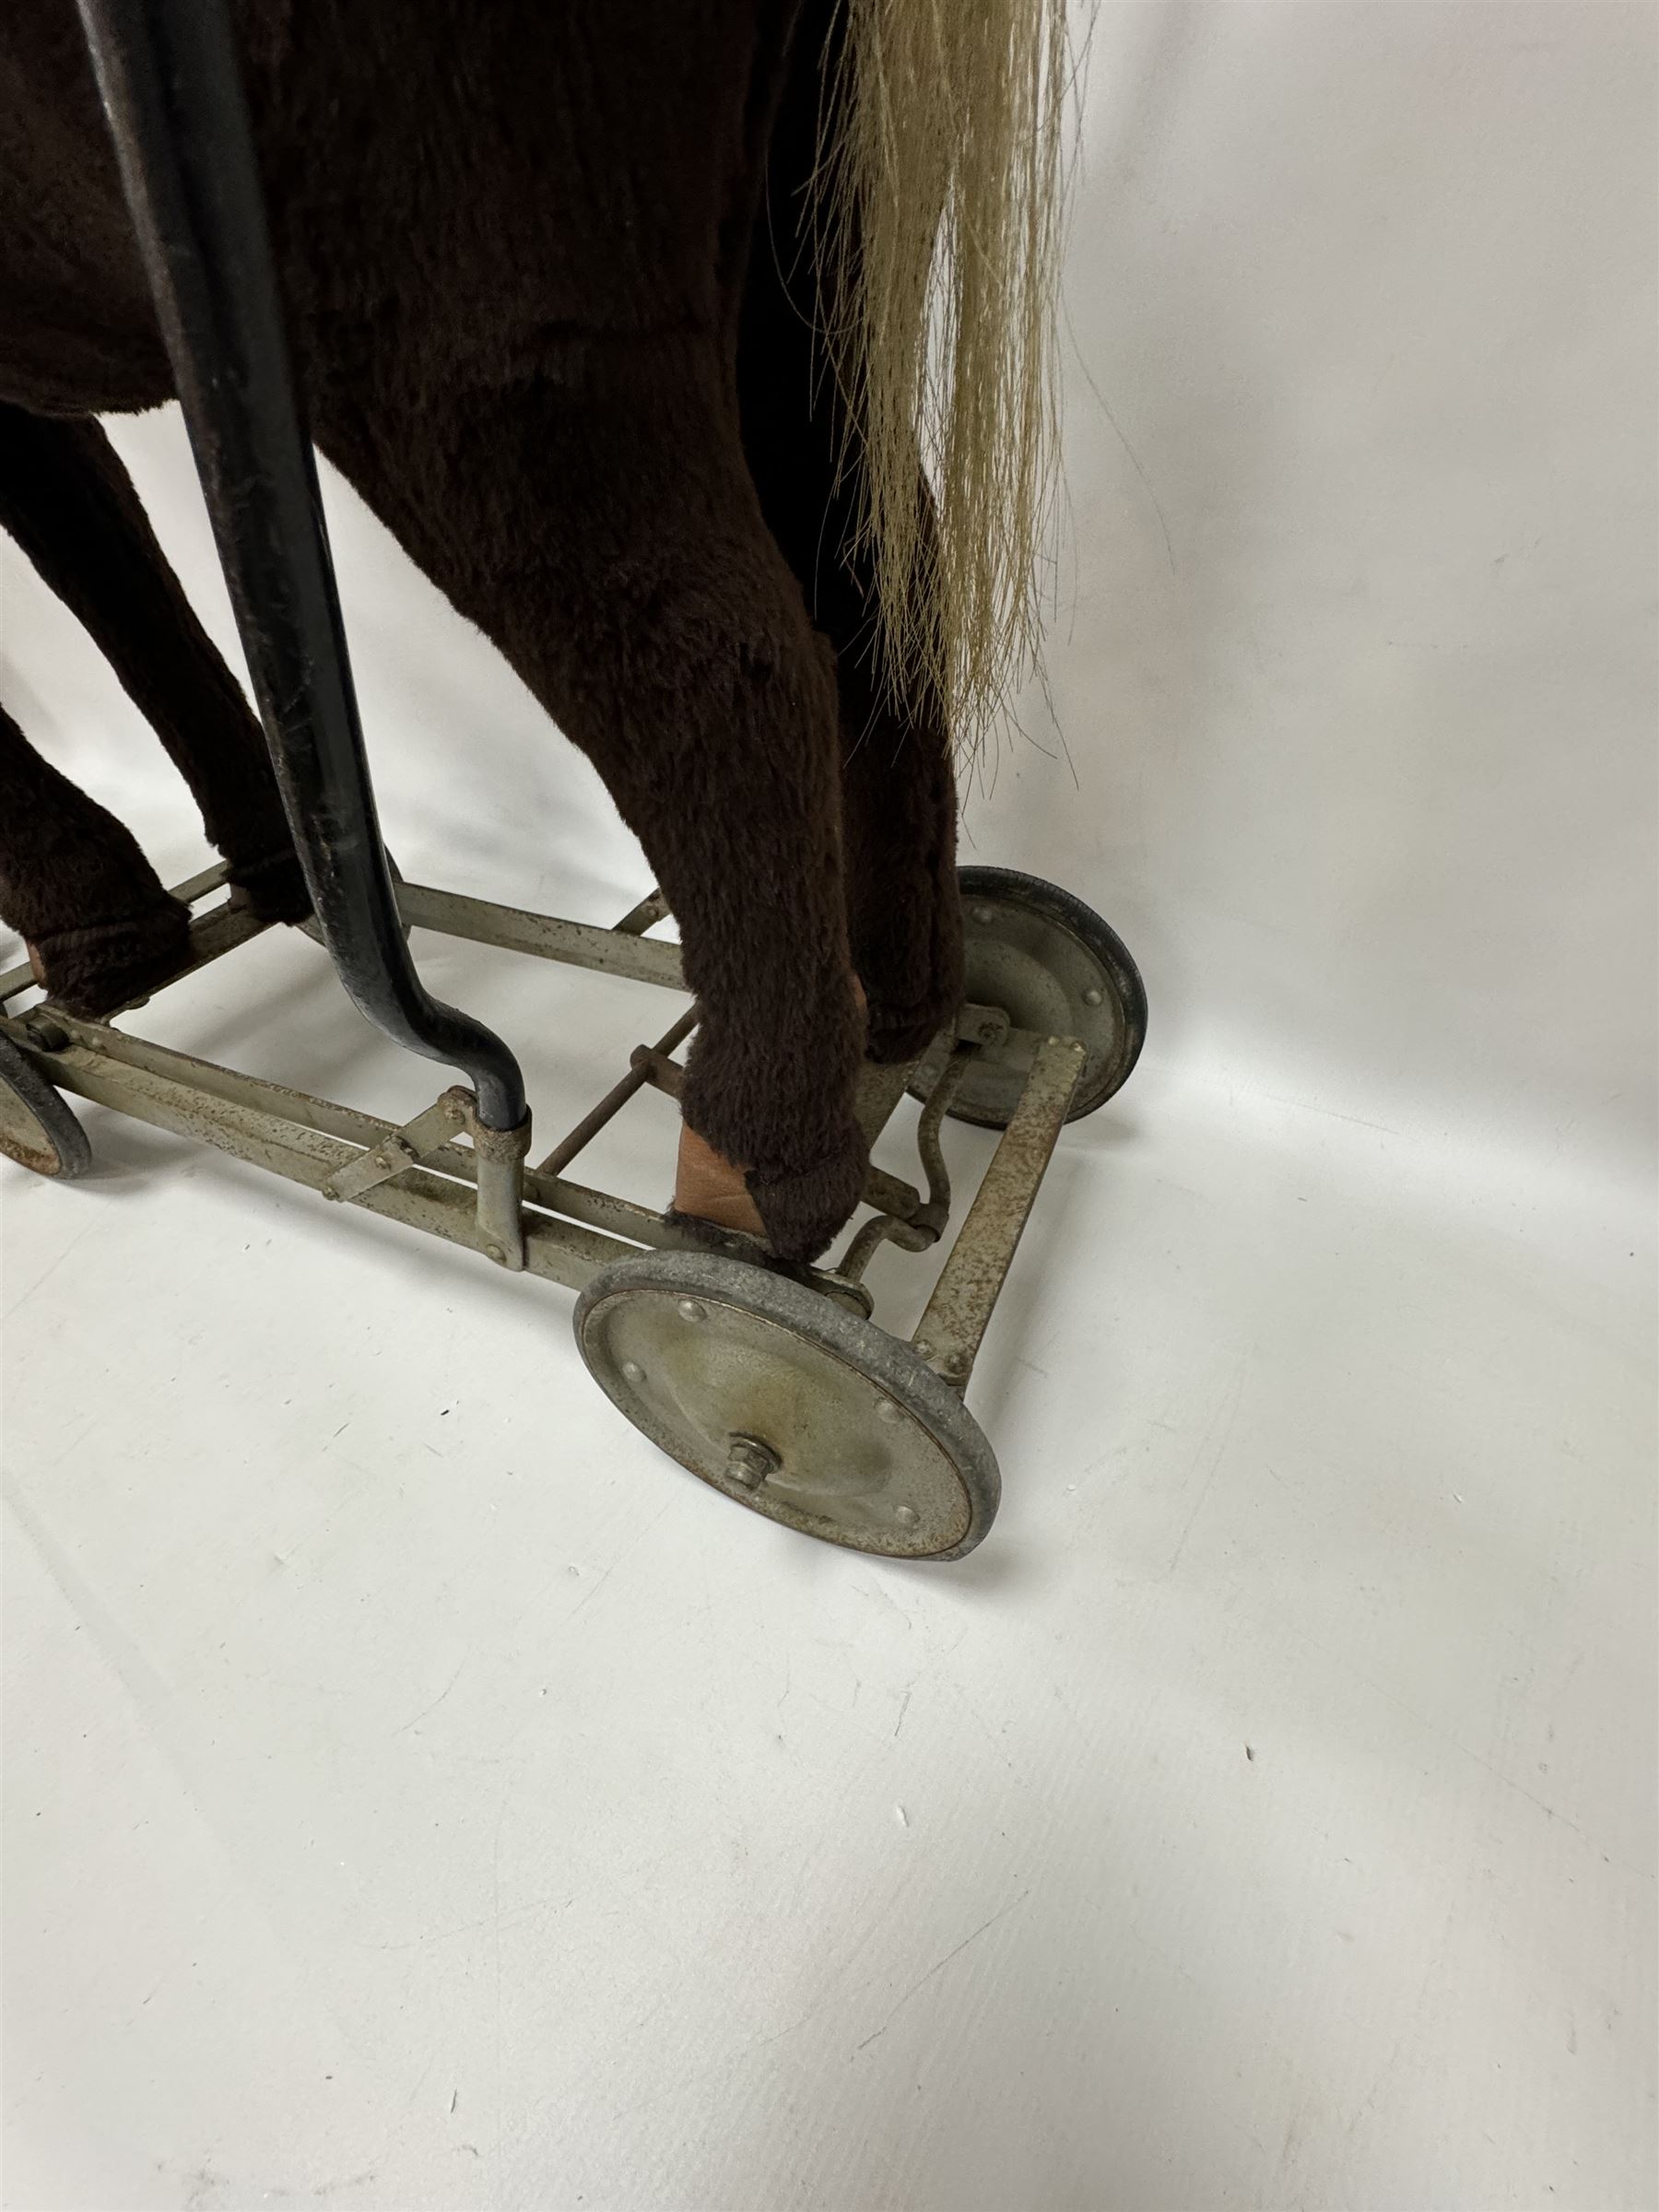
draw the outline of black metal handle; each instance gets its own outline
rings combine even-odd
[[[79,0],[79,8],[282,796],[324,940],[346,988],[364,1014],[401,1045],[465,1071],[477,1093],[480,1121],[496,1129],[516,1128],[525,1114],[522,1072],[508,1047],[482,1024],[432,998],[419,982],[402,935],[360,729],[312,456],[296,395],[246,101],[225,0]]]

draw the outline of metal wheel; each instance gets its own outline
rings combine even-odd
[[[972,865],[958,872],[963,901],[967,1000],[1006,1011],[1012,1026],[1003,1044],[974,1055],[948,1111],[953,1117],[984,1127],[1005,1128],[1018,1104],[1039,1041],[1050,1036],[1074,1037],[1083,1042],[1088,1055],[1066,1119],[1073,1122],[1100,1108],[1124,1086],[1138,1057],[1147,1027],[1147,994],[1135,963],[1119,936],[1103,919],[1070,893],[1040,878],[1001,868]],[[927,1061],[918,1070],[914,1094],[924,1097],[937,1070]]]
[[[1001,1482],[991,1447],[955,1394],[903,1343],[805,1285],[741,1261],[684,1250],[631,1256],[594,1277],[577,1304],[574,1330],[585,1363],[608,1396],[638,1429],[711,1487],[796,1531],[844,1547],[900,1559],[944,1560],[962,1557],[982,1539],[996,1512]]]
[[[6,1037],[0,1034],[0,1152],[37,1174],[69,1181],[84,1175],[91,1166],[90,1150],[83,1129],[54,1087],[42,1077],[27,1055]]]

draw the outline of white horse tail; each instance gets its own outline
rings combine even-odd
[[[1041,636],[1039,582],[1055,524],[1056,401],[1053,338],[1063,203],[1062,120],[1071,67],[1064,0],[845,0],[844,34],[826,104],[826,137],[817,187],[828,336],[853,423],[842,465],[860,479],[863,532],[875,561],[885,664],[897,691],[927,680],[943,693],[959,745],[972,750],[1015,688],[1037,665]],[[932,488],[932,513],[918,488],[918,460]]]

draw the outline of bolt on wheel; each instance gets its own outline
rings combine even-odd
[[[784,1525],[832,1544],[894,1558],[941,1560],[961,1558],[982,1540],[996,1512],[1001,1482],[990,1445],[956,1394],[908,1346],[803,1283],[722,1255],[688,1252],[640,1253],[601,1272],[583,1292],[574,1317],[578,1346],[594,1378],[637,1429],[711,1487]]]

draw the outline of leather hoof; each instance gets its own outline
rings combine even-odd
[[[720,1228],[764,1239],[766,1230],[747,1186],[745,1171],[725,1159],[692,1129],[682,1124],[672,1210],[677,1214],[707,1221]]]

